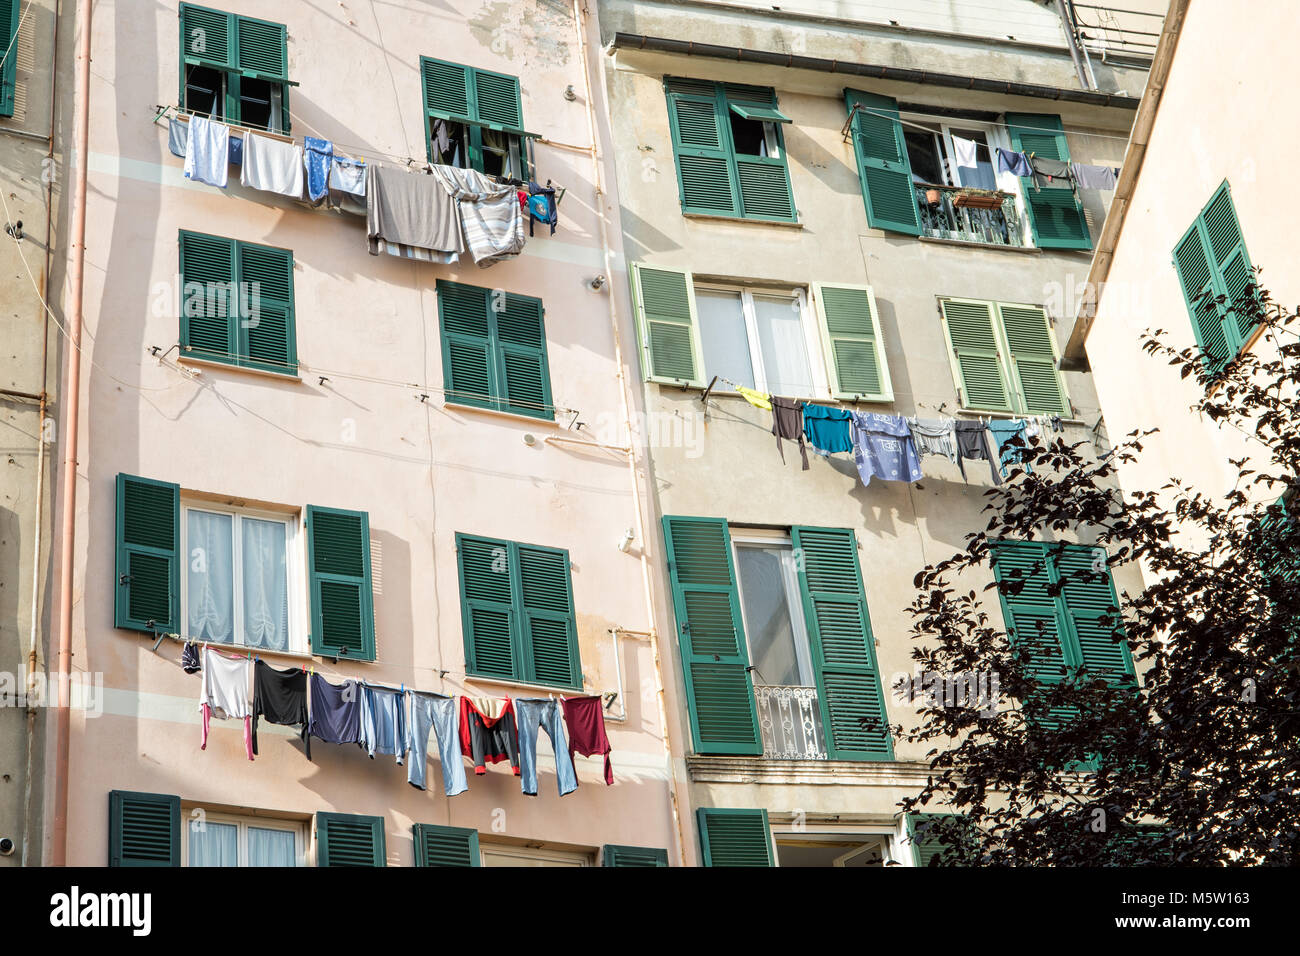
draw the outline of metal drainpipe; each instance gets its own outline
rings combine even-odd
[[[1067,8],[1066,0],[1056,0],[1056,4],[1071,57],[1081,86],[1085,89],[1091,89],[1096,87],[1090,85],[1086,71],[1082,62],[1076,40],[1073,23],[1072,11]]]
[[[88,149],[90,60],[93,13],[92,0],[78,0],[78,44],[74,90],[75,155],[73,212],[68,275],[70,297],[67,371],[62,399],[64,407],[62,430],[63,438],[60,552],[58,584],[59,624],[56,673],[58,698],[55,713],[55,768],[50,860],[52,866],[66,866],[69,781],[70,723],[70,681],[72,650],[72,621],[81,350],[83,307]]]
[[[628,381],[624,371],[616,296],[612,287],[613,272],[602,173],[602,157],[600,152],[586,38],[587,16],[584,0],[573,0],[574,17],[585,89],[590,143],[589,151],[593,166],[596,207],[605,274],[611,286],[607,293],[621,408],[628,437],[627,459],[632,492],[637,536],[641,544],[640,558],[644,597],[649,623],[648,636],[653,656],[657,701],[668,774],[667,782],[678,846],[678,859],[683,867],[686,863],[686,849],[678,797],[675,764],[669,733],[665,688],[657,629],[655,625],[655,609],[652,576],[646,552],[646,537],[639,481],[639,472],[633,435]]]

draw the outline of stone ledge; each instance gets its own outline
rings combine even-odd
[[[890,761],[780,760],[755,757],[715,756],[688,756],[684,759],[691,782],[707,783],[845,785],[914,787],[919,781],[922,785],[931,773],[926,763]]]

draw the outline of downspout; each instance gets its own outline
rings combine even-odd
[[[640,542],[640,559],[644,598],[649,624],[648,638],[653,657],[657,702],[668,774],[667,781],[680,865],[686,866],[686,849],[677,790],[675,762],[671,745],[660,647],[655,620],[653,580],[646,549],[646,533],[639,479],[639,472],[629,398],[629,385],[624,369],[617,301],[612,285],[613,271],[602,174],[603,159],[600,151],[588,49],[586,40],[587,14],[585,0],[573,0],[574,17],[585,89],[590,146],[589,150],[593,168],[595,198],[605,275],[609,281],[608,304],[621,409],[628,438],[626,453],[632,493],[637,538]]]
[[[83,312],[86,209],[88,165],[89,90],[92,14],[92,0],[78,0],[78,41],[74,90],[74,186],[69,263],[68,358],[63,397],[62,504],[58,585],[59,615],[57,670],[58,697],[55,714],[55,755],[53,816],[51,831],[51,866],[66,866],[68,817],[70,731],[70,680],[72,649],[72,620],[81,350]]]
[[[1082,61],[1076,39],[1072,10],[1068,9],[1066,0],[1056,0],[1056,4],[1065,37],[1081,88],[1088,89],[1096,88],[1090,83]]]

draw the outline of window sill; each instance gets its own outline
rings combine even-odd
[[[199,358],[186,355],[182,352],[177,358],[178,364],[194,366],[200,368],[211,368],[251,374],[282,382],[303,383],[303,378],[296,372],[279,372],[261,368],[213,359]]]
[[[158,635],[154,633],[153,639],[161,636],[180,645],[192,642],[201,646],[207,645],[223,653],[239,656],[243,654],[296,663],[308,664],[315,661],[315,656],[309,652],[293,651],[284,651],[196,639],[173,634]],[[135,632],[150,636],[149,631]]]
[[[960,407],[953,412],[957,417],[976,418],[985,418],[1003,420],[1009,420],[1041,417],[1030,413],[982,410]],[[1086,424],[1082,419],[1062,417],[1060,422],[1064,425],[1073,425],[1080,426]],[[1041,416],[1050,418],[1052,416]]]
[[[805,228],[804,224],[800,221],[792,221],[794,222],[746,217],[739,217],[687,212],[682,212],[683,218],[692,220],[708,222],[727,222],[747,224],[772,226],[789,229],[801,230]]]
[[[449,400],[445,400],[443,405],[444,409],[469,412],[500,418],[519,423],[527,423],[545,427],[559,428],[561,424],[552,417],[545,417],[535,416],[528,413],[490,408]]]
[[[223,118],[213,120],[229,127],[232,135],[244,136],[250,133],[287,143],[295,143],[294,138],[290,135],[271,131],[257,127],[244,126],[236,123],[232,123]],[[188,123],[194,114],[187,112],[182,108],[178,106],[175,112],[176,119]]]
[[[511,679],[476,675],[466,673],[465,678],[466,683],[483,684],[496,686],[531,689],[548,692],[553,694],[586,695],[583,687],[576,687],[533,683]]]
[[[922,242],[951,246],[1010,252],[1024,254],[1040,255],[1047,251],[1038,247],[995,243],[988,243],[969,240],[951,239],[921,235],[916,238]]]

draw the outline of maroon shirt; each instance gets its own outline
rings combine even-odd
[[[568,730],[570,757],[576,752],[584,756],[604,754],[605,780],[608,786],[613,784],[613,773],[609,755],[612,749],[606,733],[601,698],[596,696],[566,698],[562,700],[563,713]]]

